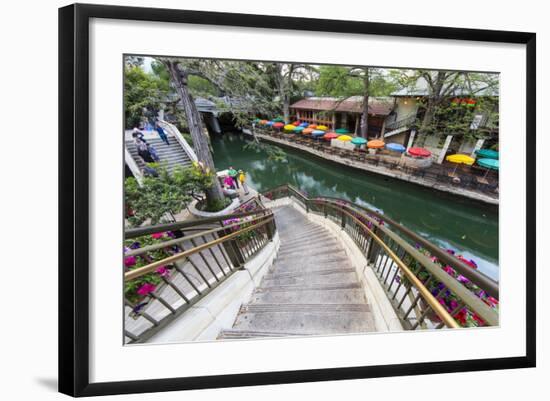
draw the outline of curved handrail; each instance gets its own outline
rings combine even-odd
[[[462,275],[484,290],[490,295],[497,299],[499,298],[499,287],[497,283],[486,276],[470,267],[453,255],[443,250],[428,240],[422,237],[411,230],[396,222],[391,218],[376,211],[363,206],[357,205],[349,201],[337,198],[322,196],[310,198],[301,193],[298,189],[289,184],[285,184],[263,192],[263,194],[285,188],[289,189],[296,195],[301,198],[306,202],[316,199],[323,199],[330,201],[341,203],[345,203],[348,207],[358,209],[364,211],[389,224],[393,228],[408,237],[413,241],[421,245],[433,255],[443,262],[450,265]]]
[[[273,216],[272,216],[252,225],[233,232],[229,234],[206,243],[198,245],[195,247],[190,249],[156,261],[144,266],[129,271],[124,274],[124,280],[131,280],[149,273],[162,266],[170,264],[187,257],[191,255],[210,248],[214,246],[227,241],[245,233],[256,229],[273,221]]]
[[[350,202],[328,197],[320,197],[310,198],[291,185],[283,185],[262,193],[274,199],[285,197],[294,197],[308,212],[311,210],[322,213],[327,217],[327,207],[336,212],[334,215],[341,221],[342,228],[347,227],[345,219],[351,219],[369,236],[374,238],[372,234],[385,237],[382,241],[386,245],[380,245],[400,268],[403,255],[408,255],[423,268],[425,272],[442,284],[462,301],[462,305],[467,306],[489,325],[494,326],[499,324],[498,312],[490,306],[469,288],[452,276],[436,262],[417,249],[414,242],[422,244],[429,243],[425,248],[431,253],[433,249],[439,252],[432,252],[431,256],[443,256],[439,261],[450,265],[457,272],[468,278],[480,290],[491,296],[498,295],[498,284],[495,291],[490,286],[484,287],[485,280],[475,278],[486,278],[464,264],[465,273],[473,272],[473,274],[463,274],[458,266],[463,263],[424,239],[420,241],[416,240],[421,238],[407,229],[402,230],[403,227],[380,213],[355,205]],[[397,245],[402,255],[398,261],[386,250],[388,244],[390,248]],[[426,287],[416,288],[420,293],[429,292]],[[407,240],[399,235],[404,233],[411,234]],[[364,229],[367,224],[369,230]],[[410,243],[412,236],[413,244]],[[496,284],[492,282],[488,284]]]
[[[148,226],[129,229],[125,231],[125,239],[129,239],[145,235],[168,231],[181,230],[189,229],[194,227],[203,226],[212,223],[220,223],[228,219],[235,218],[240,218],[258,214],[264,215],[270,213],[270,211],[266,209],[260,209],[260,210],[238,213],[229,214],[225,215],[199,219],[192,221],[185,221]]]

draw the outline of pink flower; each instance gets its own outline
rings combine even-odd
[[[128,256],[124,258],[124,263],[126,267],[130,267],[135,265],[136,263],[136,257],[134,256]]]
[[[150,283],[146,283],[144,284],[138,288],[137,293],[140,295],[147,295],[152,292],[156,289],[156,286]]]
[[[164,235],[164,233],[153,233],[155,234],[151,234],[151,237],[154,239],[159,239],[163,237]]]
[[[163,277],[167,276],[171,273],[170,272],[165,266],[161,266],[156,269],[156,273]]]
[[[462,275],[458,275],[457,278],[457,280],[463,284],[466,284],[470,282],[471,281]]]

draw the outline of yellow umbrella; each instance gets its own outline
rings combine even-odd
[[[347,135],[342,135],[337,138],[337,140],[338,140],[342,141],[347,142],[352,140],[352,137]]]
[[[288,124],[284,126],[284,130],[290,132],[292,131],[297,127],[291,124]]]
[[[455,173],[459,164],[473,165],[475,161],[475,159],[467,155],[463,154],[456,154],[445,157],[447,158],[445,159],[450,162],[455,163],[456,165],[453,171],[453,175]]]
[[[455,154],[446,157],[446,160],[453,163],[462,164],[472,165],[475,161],[475,159],[467,155],[463,154]]]
[[[328,130],[328,127],[323,125],[319,125],[315,128],[318,130],[320,130],[324,131]]]

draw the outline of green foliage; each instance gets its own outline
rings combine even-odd
[[[197,163],[190,168],[176,167],[171,174],[165,167],[151,163],[150,165],[158,172],[159,177],[143,177],[142,186],[139,186],[137,180],[132,177],[125,180],[125,205],[133,211],[133,215],[128,216],[128,221],[131,226],[138,226],[149,220],[152,225],[162,222],[167,214],[176,214],[182,211],[192,199],[196,198],[212,185],[214,178],[214,173],[203,169]]]
[[[315,91],[318,96],[345,97],[363,95],[365,94],[365,75],[368,71],[369,79],[368,92],[369,96],[380,97],[388,96],[397,89],[398,85],[390,71],[393,70],[373,68],[365,68],[334,66],[321,66],[319,69],[319,77],[316,83]]]
[[[131,128],[138,125],[147,113],[154,115],[161,107],[161,102],[167,95],[169,88],[168,82],[160,78],[154,74],[147,73],[139,66],[127,64],[124,71],[124,102],[126,127]]]
[[[218,199],[211,200],[207,202],[202,202],[199,207],[202,211],[211,212],[217,212],[224,209],[225,208],[231,203],[231,199],[226,198],[218,200]]]

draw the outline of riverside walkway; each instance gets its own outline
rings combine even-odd
[[[326,152],[330,146],[319,146],[313,147],[308,144],[303,144],[289,139],[294,138],[291,133],[288,138],[283,135],[271,135],[258,130],[255,135],[258,139],[274,144],[299,150],[332,162],[364,171],[385,176],[456,195],[492,205],[498,205],[499,201],[498,190],[486,190],[484,191],[460,184],[453,184],[450,180],[446,173],[439,172],[434,175],[431,170],[425,172],[419,170],[412,174],[398,167],[395,161],[387,163],[382,162],[373,164],[340,156],[340,155]],[[252,133],[242,131],[251,137]]]

